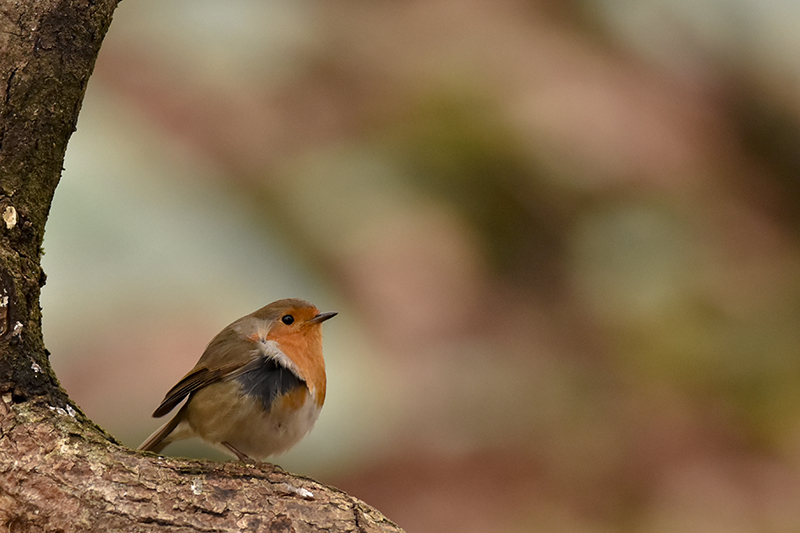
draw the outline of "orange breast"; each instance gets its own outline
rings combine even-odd
[[[293,390],[278,397],[275,401],[275,408],[278,410],[284,409],[293,410],[298,410],[305,404],[307,396],[307,389],[301,386],[296,388]]]
[[[326,392],[326,381],[325,366],[322,351],[322,339],[320,327],[313,327],[287,335],[281,335],[279,339],[270,334],[267,338],[276,341],[283,352],[293,361],[320,408],[324,404]]]

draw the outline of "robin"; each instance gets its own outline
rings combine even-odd
[[[158,453],[171,442],[193,437],[198,437],[244,461],[259,460],[285,452],[298,442],[310,431],[317,419],[324,402],[326,393],[326,378],[322,347],[321,324],[338,313],[334,312],[322,313],[311,303],[298,299],[282,299],[274,302],[233,322],[212,339],[194,368],[169,391],[152,416],[161,417],[168,413],[187,397],[186,402],[174,416],[140,445],[139,449]]]

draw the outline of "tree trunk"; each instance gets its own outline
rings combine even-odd
[[[374,509],[340,491],[285,472],[269,464],[220,463],[159,457],[127,449],[96,426],[72,403],[52,372],[42,338],[39,296],[45,277],[40,265],[42,239],[51,201],[59,180],[68,139],[74,130],[86,86],[118,0],[0,0],[0,233],[0,531],[316,531],[402,531]]]

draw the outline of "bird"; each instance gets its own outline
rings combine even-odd
[[[296,298],[289,298],[276,301],[231,323],[212,339],[193,369],[168,391],[152,416],[156,418],[164,416],[186,399],[183,405],[171,419],[158,429],[139,446],[140,450],[159,453],[170,443],[187,438],[198,437],[209,444],[245,462],[261,461],[289,450],[311,430],[319,415],[326,397],[326,376],[322,348],[322,323],[337,315],[335,311],[322,313],[312,303]]]

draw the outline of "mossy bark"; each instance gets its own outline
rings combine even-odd
[[[124,448],[84,416],[59,385],[52,370],[42,336],[39,297],[45,278],[40,262],[44,229],[53,195],[60,178],[67,143],[75,127],[89,77],[118,0],[3,0],[0,4],[0,531],[341,531],[402,531],[372,508],[342,492],[290,474],[268,464],[221,463],[165,458]]]
[[[0,212],[3,216],[0,228],[0,306],[0,391],[12,393],[15,400],[30,400],[43,397],[62,406],[68,401],[51,371],[42,339],[39,294],[45,278],[40,265],[41,248],[45,224],[54,192],[60,178],[67,142],[76,125],[79,110],[94,63],[117,1],[50,0],[33,2],[6,0],[0,6]]]

